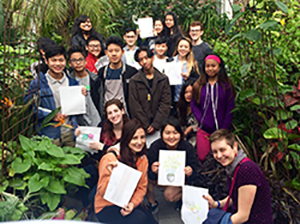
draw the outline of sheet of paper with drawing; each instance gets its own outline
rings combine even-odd
[[[92,153],[96,152],[98,152],[93,149],[89,148],[89,144],[92,142],[97,142],[100,140],[101,128],[95,127],[79,126],[80,133],[78,137],[76,139],[76,147],[78,147],[85,151]]]
[[[122,163],[118,161],[118,165],[114,168],[113,167],[112,173],[103,198],[108,201],[120,207],[123,207],[129,203],[132,196],[136,188],[142,174],[143,173]]]
[[[184,223],[187,224],[200,224],[206,220],[209,209],[208,201],[203,198],[202,196],[204,195],[208,195],[208,189],[190,186],[186,185],[182,187],[182,201],[183,203],[181,211],[181,217]]]
[[[158,180],[158,185],[169,186],[183,186],[185,181],[185,175],[184,171],[186,158],[186,152],[184,151],[168,150],[159,150],[159,159]]]
[[[153,37],[153,18],[149,17],[150,18],[139,18],[138,21],[139,28],[140,32],[140,36],[142,39],[150,37]]]
[[[183,81],[183,77],[181,75],[181,63],[177,63],[174,61],[170,62],[167,62],[165,65],[165,74],[168,76],[170,85],[181,85]]]
[[[61,104],[61,108],[62,114],[69,115],[85,114],[86,112],[85,97],[82,93],[82,86],[71,86],[67,87],[60,87],[59,89]]]

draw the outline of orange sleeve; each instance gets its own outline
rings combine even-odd
[[[138,170],[142,172],[141,178],[140,179],[134,192],[130,201],[131,202],[133,203],[135,208],[142,202],[145,195],[147,191],[148,177],[147,178],[148,162],[147,158],[144,154],[142,157],[142,161],[137,168]]]

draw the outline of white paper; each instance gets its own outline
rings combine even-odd
[[[181,63],[177,63],[174,61],[173,61],[165,64],[165,74],[168,76],[170,85],[182,85],[182,80],[183,78],[181,74],[182,70],[181,67]]]
[[[113,167],[112,173],[103,198],[108,201],[120,207],[124,207],[124,205],[128,205],[133,194],[136,188],[142,174],[143,173],[139,171],[124,164],[120,162],[116,162],[119,164],[114,168]]]
[[[181,212],[181,217],[184,223],[187,224],[200,224],[204,222],[206,220],[209,209],[208,201],[201,196],[206,195],[208,195],[208,189],[201,188],[189,186],[187,186],[186,185],[182,187],[182,203],[183,201]]]
[[[101,128],[94,127],[80,126],[79,127],[80,133],[78,137],[76,139],[76,147],[78,147],[85,151],[92,153],[97,152],[96,150],[89,148],[89,144],[93,142],[99,142],[100,138],[101,130]]]
[[[139,17],[138,22],[140,33],[140,37],[143,39],[149,37],[153,37],[153,20],[150,16],[149,18],[140,18]]]
[[[82,86],[70,86],[66,87],[60,87],[59,90],[60,95],[61,107],[62,114],[69,115],[85,114],[86,112],[85,97],[82,93]]]
[[[185,165],[186,152],[184,151],[168,150],[159,150],[159,160],[158,181],[158,185],[169,186],[183,186],[185,181],[185,175],[184,171]]]
[[[109,64],[109,58],[105,55],[103,56],[96,61],[95,66],[97,70],[97,71],[101,70],[99,69]]]
[[[150,148],[150,145],[155,141],[161,137],[160,135],[160,131],[157,131],[155,132],[151,135],[147,135],[146,138],[146,147],[149,148]]]

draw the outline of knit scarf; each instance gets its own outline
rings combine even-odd
[[[246,156],[246,154],[240,149],[239,148],[237,155],[234,160],[230,165],[226,166],[225,170],[228,177],[229,175],[230,179],[233,175],[235,170],[238,165]]]

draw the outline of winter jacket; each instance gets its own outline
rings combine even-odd
[[[158,131],[161,127],[163,120],[167,118],[169,114],[171,106],[171,94],[168,77],[162,74],[156,69],[154,67],[154,76],[152,80],[152,88],[150,88],[149,83],[143,70],[139,70],[139,72],[131,78],[129,85],[129,106],[130,110],[131,118],[135,118],[139,120],[142,124],[143,128],[147,129],[150,125]]]
[[[40,73],[40,79],[35,79],[31,81],[29,88],[24,100],[25,102],[34,98],[34,103],[33,107],[34,113],[37,113],[38,125],[38,129],[40,128],[46,116],[53,111],[56,107],[52,91],[49,85],[45,74]],[[61,137],[60,127],[55,128],[54,126],[47,126],[38,131],[38,134],[48,136],[49,138],[56,139]],[[69,82],[69,86],[77,86],[79,82],[67,76]],[[76,116],[69,116],[73,127],[77,127],[78,123],[77,124]],[[73,129],[73,133],[74,131],[76,129]],[[74,138],[75,140],[75,135]]]

